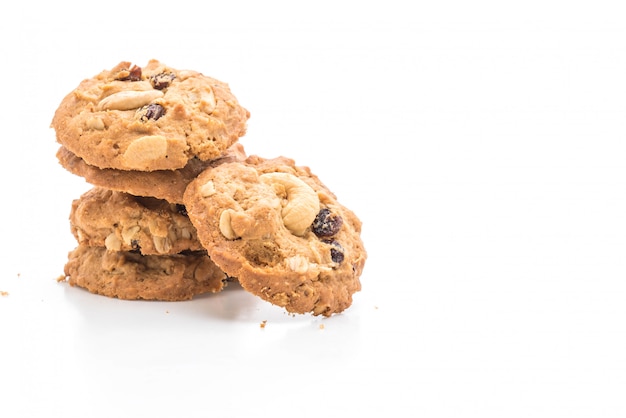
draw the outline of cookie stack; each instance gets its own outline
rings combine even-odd
[[[124,62],[83,82],[62,100],[51,123],[61,146],[56,154],[60,164],[70,172],[86,179],[94,187],[72,202],[70,217],[71,230],[78,243],[65,264],[65,275],[69,283],[99,294],[123,299],[186,300],[203,293],[221,291],[229,280],[237,279],[244,289],[290,312],[329,316],[349,308],[354,293],[360,290],[360,277],[367,256],[360,237],[361,223],[354,213],[339,203],[333,193],[306,167],[296,166],[293,160],[283,157],[269,159],[246,155],[238,139],[245,135],[249,112],[239,104],[227,84],[197,72],[172,68],[152,59],[144,68]]]

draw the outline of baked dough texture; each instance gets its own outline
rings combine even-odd
[[[175,254],[187,251],[200,251],[204,249],[198,240],[195,228],[190,221],[183,205],[170,203],[166,201],[149,197],[139,197],[98,187],[94,187],[79,198],[73,201],[70,214],[70,223],[71,231],[79,244],[103,247],[110,251],[137,251],[144,255],[154,255]]]
[[[56,111],[51,124],[56,133],[57,141],[88,164],[101,168],[146,171],[182,169],[195,157],[204,162],[218,158],[229,147],[245,134],[250,113],[240,105],[227,84],[196,71],[175,69],[155,60],[150,60],[143,68],[124,61],[113,67],[83,81],[63,99]]]
[[[94,247],[81,244],[68,254],[68,260],[63,270],[71,286],[78,286],[96,294],[127,300],[146,300],[177,301],[188,300],[198,295],[218,292],[222,290],[229,279],[211,260],[204,252],[195,252],[171,255],[142,255],[136,252],[118,251],[109,251],[104,247]]]
[[[61,166],[71,173],[83,178],[92,185],[108,189],[127,193],[138,196],[152,197],[165,200],[171,203],[182,204],[184,191],[189,183],[200,173],[208,167],[225,161],[242,160],[247,158],[242,144],[237,142],[230,147],[219,158],[208,161],[202,161],[197,158],[191,159],[183,168],[175,170],[160,170],[150,171],[122,170],[107,168],[101,168],[87,164],[84,160],[72,153],[66,148],[62,146],[57,151],[57,158]]]
[[[197,230],[199,239],[214,262],[230,276],[236,277],[244,289],[292,313],[309,313],[326,316],[341,312],[352,304],[352,295],[361,289],[360,277],[367,255],[360,236],[362,223],[353,212],[339,203],[335,195],[306,167],[296,166],[293,160],[283,157],[272,159],[251,156],[243,162],[231,162],[208,168],[189,184],[184,195],[184,202],[190,219]]]

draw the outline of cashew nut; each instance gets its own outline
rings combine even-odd
[[[124,244],[129,245],[133,244],[132,243],[132,239],[140,232],[141,228],[139,225],[134,225],[124,230],[121,233],[121,234]]]
[[[151,162],[154,161],[165,158],[167,156],[168,146],[168,141],[164,136],[158,135],[147,135],[139,138],[130,143],[123,155],[124,163],[130,167],[136,169],[141,170]]]
[[[92,117],[86,120],[86,126],[88,129],[97,130],[104,130],[105,126],[104,122],[101,118],[97,117]]]
[[[266,184],[270,185],[277,184],[283,187],[286,195],[287,203],[283,207],[281,213],[285,227],[292,233],[297,236],[303,236],[308,228],[312,223],[319,211],[320,203],[317,193],[306,183],[292,174],[280,172],[275,172],[271,173],[266,173],[259,176],[260,180]]]
[[[213,182],[214,181],[208,181],[208,182],[201,186],[200,189],[200,193],[202,197],[209,197],[215,194],[216,192],[215,186]]]
[[[188,105],[208,114],[212,113],[217,105],[217,102],[214,91],[210,85],[202,79],[194,77],[186,80],[181,80],[180,89],[185,91],[186,93],[182,98]]]
[[[172,247],[171,244],[170,240],[166,237],[162,237],[154,236],[153,239],[154,245],[156,249],[159,254],[164,254],[170,251],[171,247]]]
[[[132,90],[127,90],[125,91],[121,91],[110,95],[101,100],[98,105],[99,110],[125,110],[136,109],[150,103],[154,100],[163,96],[165,94],[159,90],[138,91]]]
[[[105,246],[107,250],[112,251],[120,251],[122,243],[120,239],[118,238],[114,232],[110,234],[105,238]]]
[[[295,255],[284,260],[289,267],[291,271],[302,274],[307,272],[309,268],[309,262],[307,258],[301,255]]]
[[[226,209],[221,213],[219,223],[219,228],[222,234],[228,239],[236,239],[238,236],[234,231],[231,224],[231,213],[234,211],[231,209]]]

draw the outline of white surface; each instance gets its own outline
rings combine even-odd
[[[192,2],[16,3],[17,12],[2,12],[3,93],[0,102],[3,152],[2,263],[0,309],[0,407],[2,416],[47,417],[314,417],[355,416],[418,417],[624,417],[626,385],[626,31],[620,2],[392,2],[323,2],[206,2],[202,11]],[[154,57],[175,67],[196,69],[227,82],[242,104],[252,112],[247,135],[241,140],[248,152],[270,157],[283,154],[310,168],[364,221],[363,238],[370,255],[352,308],[330,319],[288,315],[237,288],[184,303],[127,302],[95,296],[56,282],[73,242],[67,220],[71,201],[90,186],[57,165],[55,139],[49,123],[60,100],[83,79],[124,60],[143,63]]]

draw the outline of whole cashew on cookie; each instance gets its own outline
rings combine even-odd
[[[283,188],[287,199],[287,204],[283,206],[281,213],[285,227],[293,234],[297,236],[303,236],[307,229],[313,222],[320,209],[320,204],[318,195],[310,186],[300,179],[292,174],[279,172],[261,174],[259,177],[262,182],[271,186],[277,185]]]

